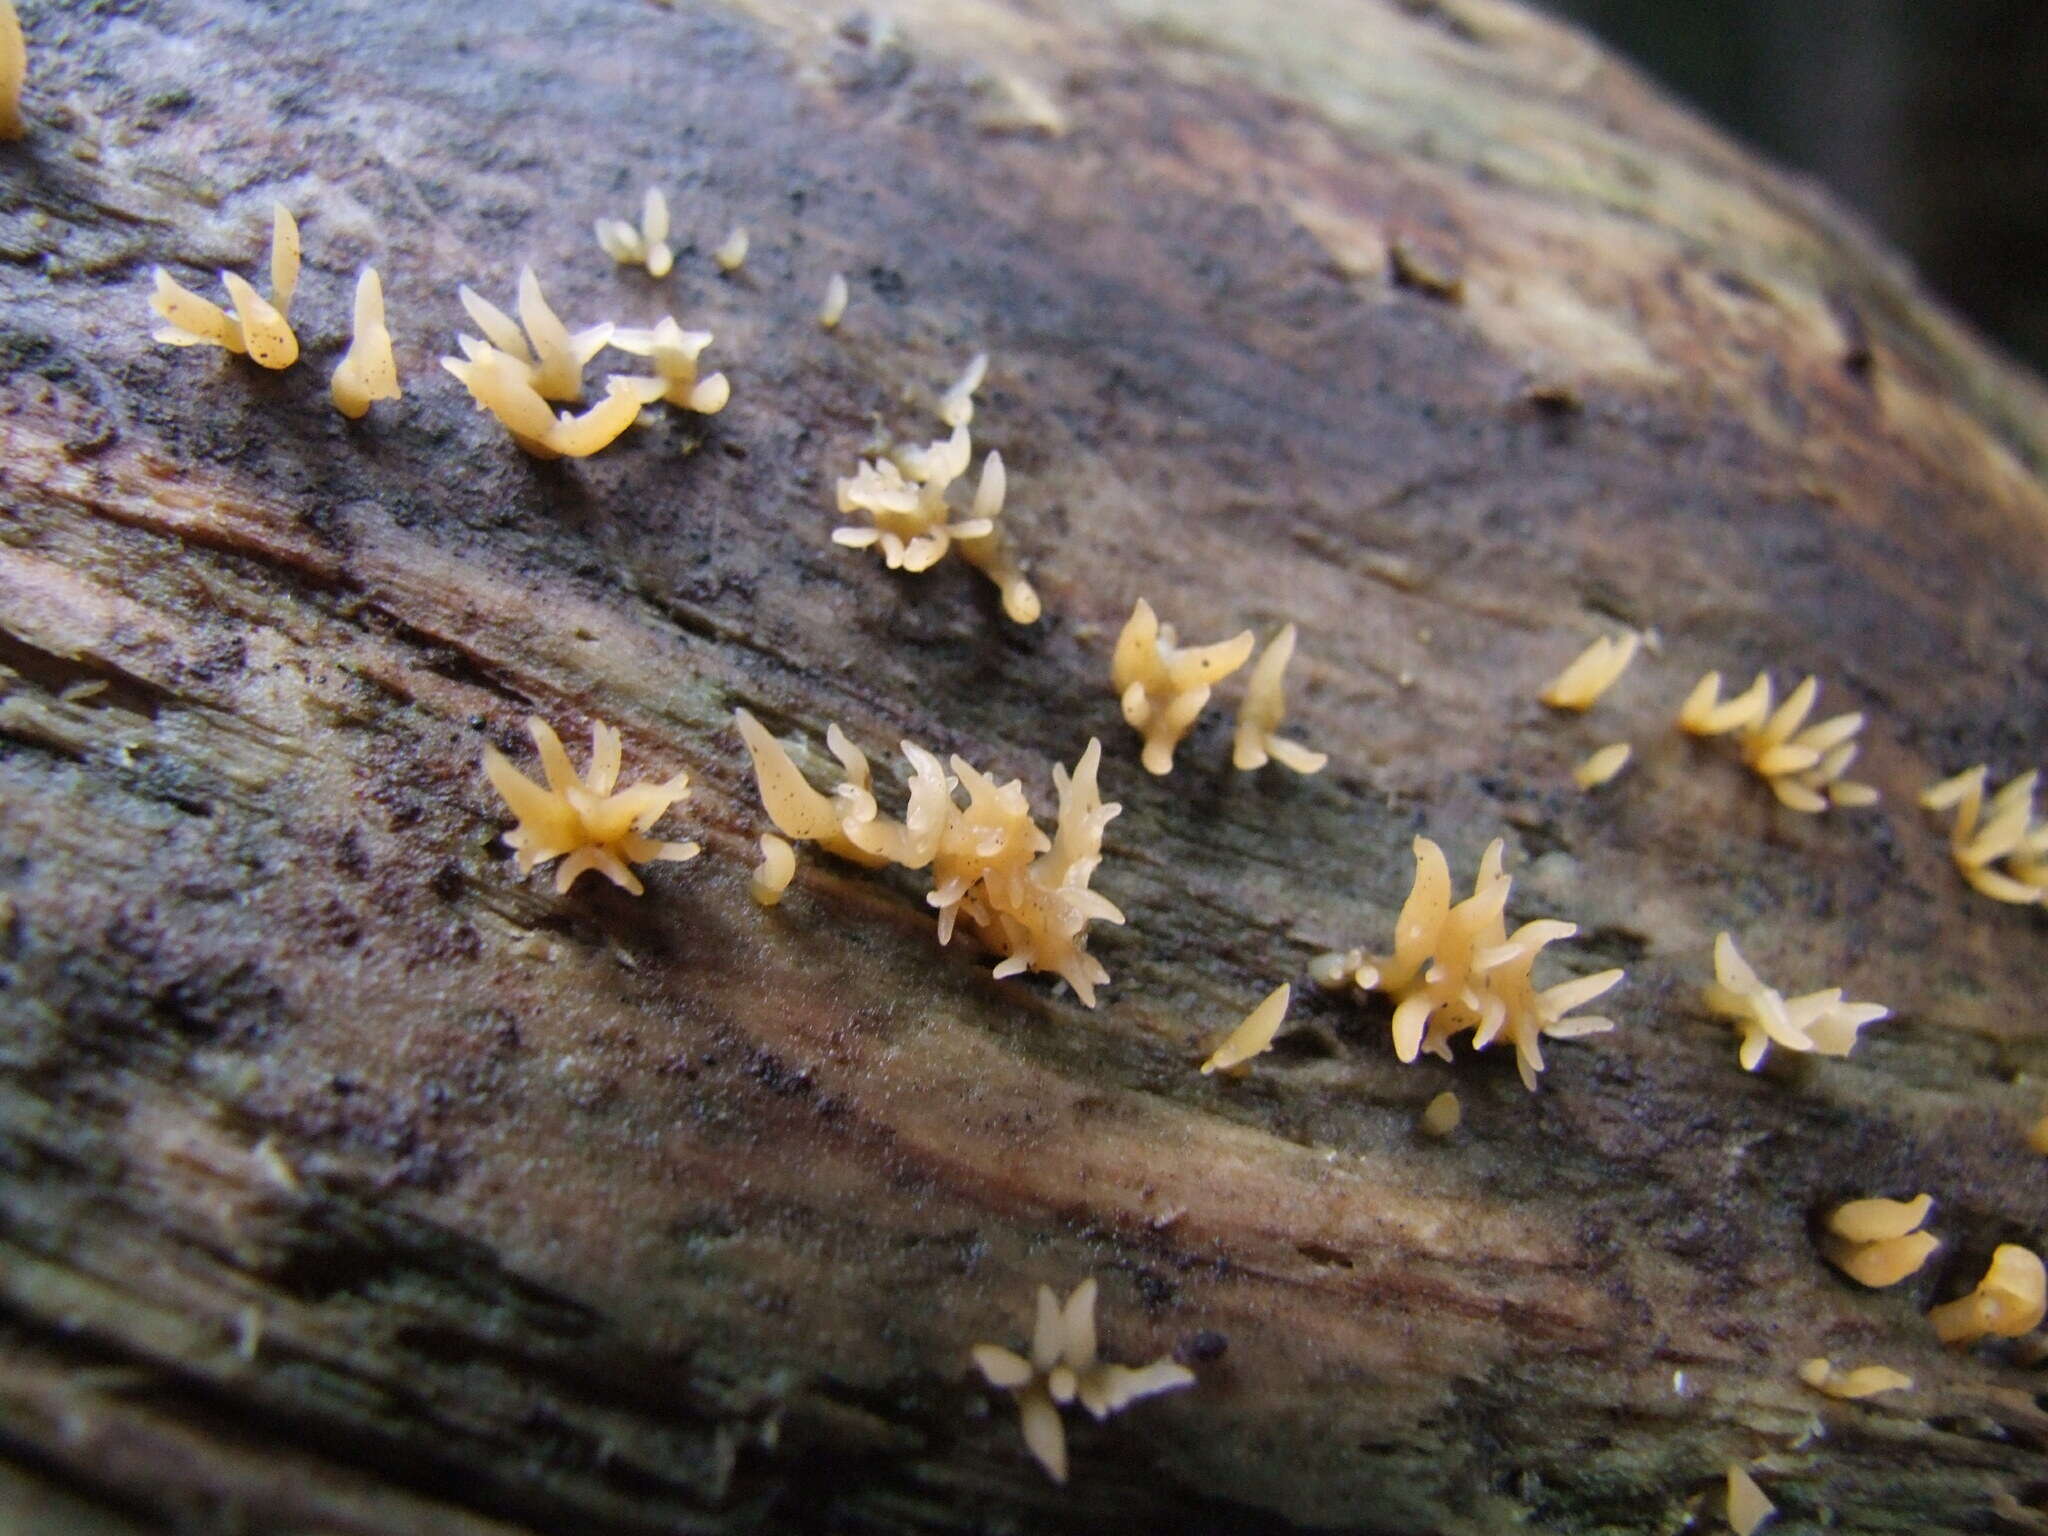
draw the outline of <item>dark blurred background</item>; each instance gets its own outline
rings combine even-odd
[[[2014,354],[2048,373],[2048,0],[1536,0],[1540,6],[1585,26],[1719,123],[1773,159],[1817,177],[1914,261],[1929,285]]]

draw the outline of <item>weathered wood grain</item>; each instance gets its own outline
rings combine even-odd
[[[0,660],[13,669],[0,702],[0,1453],[57,1525],[325,1531],[1052,1530],[1670,1531],[1711,1512],[1724,1463],[1754,1460],[1789,1517],[1856,1531],[1983,1530],[1996,1492],[2035,1498],[2048,1422],[2025,1352],[1942,1353],[1918,1314],[1973,1280],[1997,1241],[2048,1239],[2048,1184],[2017,1138],[2048,1078],[2043,917],[1970,897],[1911,796],[1967,762],[2038,763],[2048,711],[2044,401],[1823,202],[1720,141],[1573,34],[1495,3],[898,4],[891,25],[797,5],[140,3],[31,8],[30,139],[0,149]],[[1118,819],[1098,884],[1131,919],[1095,942],[1115,981],[1097,1011],[935,939],[917,883],[808,858],[785,905],[764,914],[744,892],[760,815],[729,714],[742,704],[812,750],[834,719],[877,756],[904,735],[1031,787],[1100,734]],[[1519,914],[1578,920],[1571,965],[1627,964],[1616,1035],[1557,1047],[1533,1097],[1500,1054],[1403,1068],[1374,1009],[1325,1000],[1243,1081],[1198,1077],[1203,1042],[1327,946],[1386,943],[1418,830],[1444,841],[1460,874],[1505,833]],[[527,261],[567,319],[706,326],[735,396],[715,420],[666,418],[589,462],[527,461],[434,364],[461,325],[458,282],[503,302]],[[828,543],[831,487],[875,429],[931,435],[930,399],[979,347],[996,358],[974,428],[1011,466],[1010,524],[1047,609],[1022,631],[964,568],[903,579]],[[702,860],[651,872],[647,897],[516,882],[477,757],[530,713],[623,728],[630,772],[692,772]],[[1292,729],[1334,759],[1320,778],[1231,774],[1222,710],[1151,780],[1106,686],[1109,641],[1140,594],[1196,639],[1299,622]],[[1022,1339],[1034,1286],[1103,1275],[1105,1343],[1122,1359],[1227,1339],[1196,1389],[1074,1431],[1074,1485],[1051,1488],[965,1362],[972,1341]],[[1820,673],[1826,705],[1865,708],[1878,811],[1795,818],[1732,762],[1669,731],[1677,699],[1705,668]],[[304,224],[303,365],[280,376],[148,340],[148,270],[256,269],[273,196]],[[1720,928],[1790,991],[1838,983],[1897,1009],[1847,1061],[1779,1060],[1750,1077],[1696,997]],[[1818,1262],[1811,1230],[1838,1198],[1931,1191],[1944,1253],[1895,1292],[1861,1293]],[[326,404],[358,265],[382,270],[407,398],[351,425]],[[1589,637],[1621,621],[1663,636],[1592,720],[1560,724],[1533,693]],[[665,186],[686,250],[662,286],[604,260],[589,231]],[[1917,1387],[1871,1404],[1825,1403],[1791,1374],[1814,1353],[1897,1364]],[[1639,762],[1599,798],[1571,789],[1569,764],[1626,734]],[[1455,1085],[1467,1119],[1447,1143],[1415,1137],[1421,1105]],[[738,221],[754,236],[744,272],[719,280],[707,252]],[[833,270],[854,290],[838,334],[813,318]],[[1065,118],[1058,136],[1024,122],[1035,91]]]

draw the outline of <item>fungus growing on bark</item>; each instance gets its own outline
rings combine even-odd
[[[544,400],[571,404],[583,398],[583,369],[610,340],[614,326],[607,321],[572,334],[546,302],[531,266],[519,273],[517,292],[518,324],[465,285],[457,293],[465,310],[486,336],[482,343],[464,334],[457,339],[464,356],[473,362],[492,350],[523,370],[525,383]]]
[[[0,139],[19,140],[25,135],[25,124],[20,110],[26,71],[26,51],[24,35],[12,0],[0,0]]]
[[[1923,1193],[1910,1202],[1875,1197],[1846,1203],[1831,1212],[1821,1244],[1823,1255],[1830,1263],[1866,1287],[1881,1288],[1896,1284],[1919,1271],[1941,1244],[1932,1234],[1920,1230],[1932,1206],[1932,1197]]]
[[[1952,859],[1965,881],[1980,893],[2003,903],[2025,905],[2048,901],[2048,823],[2034,818],[2034,797],[2039,771],[2030,771],[2013,779],[1986,800],[1988,766],[1980,764],[1922,791],[1920,804],[1931,811],[1954,810],[1950,839]]]
[[[1233,1069],[1270,1049],[1287,1010],[1291,996],[1291,986],[1284,983],[1272,991],[1234,1028],[1201,1065],[1200,1070],[1204,1076]]]
[[[2039,1326],[2048,1314],[2048,1274],[2040,1257],[2024,1247],[2010,1243],[1997,1246],[1984,1278],[1970,1295],[1932,1309],[1928,1316],[1943,1344],[1963,1347],[1985,1336],[2021,1337]]]
[[[371,266],[360,273],[355,294],[351,344],[330,379],[330,395],[337,409],[353,420],[365,416],[374,400],[401,398],[379,274]]]
[[[770,907],[779,904],[793,878],[796,865],[794,849],[787,841],[772,834],[764,834],[759,841],[763,858],[751,876],[749,892],[760,905]]]
[[[1728,1524],[1740,1536],[1750,1536],[1775,1514],[1776,1507],[1747,1471],[1739,1465],[1731,1463],[1727,1468],[1725,1500]]]
[[[578,415],[556,414],[530,383],[530,369],[519,360],[493,346],[480,345],[467,360],[444,357],[441,365],[463,383],[479,406],[505,426],[521,449],[537,458],[586,457],[609,445],[637,420],[643,407],[662,397],[666,387],[661,380],[612,375],[608,380],[605,397]]]
[[[1454,1133],[1462,1122],[1462,1106],[1455,1092],[1445,1091],[1434,1096],[1426,1106],[1420,1118],[1419,1127],[1425,1135],[1441,1139]]]
[[[828,850],[870,867],[888,863],[932,871],[928,903],[938,910],[938,937],[945,944],[960,923],[1003,958],[992,973],[1000,979],[1029,969],[1058,975],[1088,1007],[1107,974],[1086,949],[1089,922],[1123,923],[1122,913],[1088,885],[1100,861],[1103,831],[1122,807],[1102,801],[1097,783],[1101,746],[1092,740],[1071,774],[1057,764],[1052,772],[1059,803],[1054,833],[1050,838],[1036,825],[1020,782],[997,784],[955,755],[948,766],[912,742],[900,744],[912,770],[906,816],[900,821],[880,815],[865,755],[834,726],[826,739],[846,776],[830,797],[810,786],[781,744],[745,710],[735,712],[769,816],[787,838],[817,841]],[[963,788],[968,798],[963,806],[954,795]]]
[[[1585,711],[1618,679],[1636,656],[1642,637],[1631,631],[1618,638],[1601,637],[1586,648],[1539,694],[1540,701],[1553,708],[1574,711]]]
[[[1911,1389],[1913,1382],[1911,1377],[1890,1367],[1874,1364],[1843,1370],[1824,1357],[1815,1357],[1802,1362],[1797,1371],[1800,1380],[1813,1389],[1834,1398],[1848,1400],[1864,1399],[1884,1392]]]
[[[1789,999],[1763,983],[1739,953],[1730,934],[1718,934],[1715,947],[1716,980],[1703,990],[1706,1003],[1711,1012],[1734,1023],[1740,1036],[1739,1061],[1745,1070],[1756,1071],[1773,1043],[1794,1051],[1846,1057],[1853,1050],[1860,1028],[1888,1016],[1891,1010],[1879,1004],[1844,1002],[1841,988],[1830,988]]]
[[[1068,1474],[1066,1439],[1059,1409],[1077,1400],[1098,1421],[1146,1397],[1193,1385],[1195,1374],[1166,1355],[1135,1369],[1099,1360],[1094,1315],[1098,1283],[1091,1277],[1076,1287],[1063,1308],[1049,1286],[1038,1288],[1036,1321],[1029,1359],[1002,1346],[983,1343],[972,1347],[971,1358],[989,1384],[1015,1397],[1026,1445],[1053,1481],[1064,1485]]]
[[[730,400],[730,384],[722,372],[699,378],[698,359],[714,338],[711,332],[684,331],[672,317],[666,316],[651,329],[614,328],[609,339],[610,345],[633,355],[650,358],[662,387],[657,397],[688,411],[706,415],[719,413]]]
[[[820,326],[827,330],[836,329],[844,315],[849,299],[849,292],[847,282],[843,274],[835,271],[828,280],[824,299],[819,310],[818,319]]]
[[[1625,768],[1632,755],[1632,748],[1628,742],[1617,742],[1599,748],[1573,769],[1573,779],[1581,789],[1589,792],[1610,782]]]
[[[713,251],[714,262],[722,273],[730,274],[738,270],[744,264],[750,248],[750,239],[744,227],[735,226],[722,244]]]
[[[975,355],[960,375],[940,399],[938,413],[940,421],[951,429],[971,425],[974,414],[974,393],[984,380],[989,362],[988,353],[982,352]]]
[[[649,188],[644,196],[639,226],[622,219],[598,219],[594,226],[598,243],[619,265],[641,265],[654,278],[664,278],[673,267],[673,252],[668,242],[670,226],[669,212],[664,195],[658,188]]]
[[[233,315],[176,282],[162,266],[155,269],[151,307],[166,323],[152,334],[158,342],[175,346],[213,345],[243,356],[270,370],[289,368],[299,357],[299,345],[286,317],[300,271],[301,246],[299,229],[292,215],[281,203],[274,204],[270,259],[273,296],[266,300],[241,276],[223,271],[221,278],[234,310]]]
[[[503,840],[515,850],[517,866],[522,876],[540,864],[562,857],[556,872],[556,892],[564,894],[584,871],[596,870],[635,896],[644,888],[629,866],[656,860],[687,861],[702,851],[697,843],[664,842],[645,835],[673,804],[688,797],[688,773],[679,773],[666,783],[642,783],[617,790],[622,752],[619,732],[593,719],[591,756],[584,776],[577,776],[555,731],[537,716],[528,718],[527,727],[537,747],[547,783],[545,788],[526,777],[493,747],[486,747],[482,763],[488,777],[519,821]]]
[[[1112,684],[1120,699],[1124,719],[1144,737],[1141,759],[1147,771],[1160,776],[1172,772],[1174,749],[1193,726],[1210,697],[1214,685],[1245,664],[1256,642],[1249,628],[1227,640],[1200,647],[1179,647],[1173,626],[1161,624],[1149,603],[1140,597],[1119,636],[1112,659]]]
[[[1712,671],[1702,678],[1680,708],[1679,726],[1690,735],[1711,736],[1734,733],[1743,761],[1768,783],[1780,803],[1803,813],[1820,813],[1830,806],[1861,807],[1877,802],[1874,788],[1841,778],[1860,750],[1855,738],[1865,721],[1861,713],[1845,713],[1811,725],[1803,724],[1818,696],[1819,682],[1809,675],[1774,709],[1769,675],[1760,673],[1746,692],[1726,701],[1720,698],[1721,675]]]
[[[1412,845],[1417,867],[1413,886],[1397,920],[1393,955],[1369,958],[1361,950],[1324,958],[1311,972],[1326,986],[1352,985],[1360,990],[1385,992],[1395,1003],[1391,1032],[1398,1057],[1410,1063],[1424,1050],[1449,1061],[1454,1037],[1469,1031],[1478,1050],[1504,1039],[1515,1047],[1521,1080],[1532,1092],[1544,1064],[1540,1043],[1544,1037],[1567,1039],[1612,1030],[1615,1021],[1601,1016],[1569,1017],[1571,1010],[1600,997],[1625,977],[1619,967],[1537,990],[1532,979],[1533,964],[1544,946],[1576,933],[1576,925],[1556,920],[1534,920],[1508,934],[1503,916],[1512,880],[1503,873],[1504,841],[1496,839],[1483,854],[1472,897],[1454,904],[1451,878],[1443,853],[1435,842],[1419,836]]]
[[[855,474],[837,481],[837,506],[841,514],[866,513],[868,525],[845,525],[833,530],[832,540],[844,548],[878,548],[889,568],[921,573],[935,564],[958,542],[962,558],[988,576],[999,588],[1006,616],[1019,623],[1033,623],[1041,613],[1039,599],[1008,548],[998,521],[1006,499],[1007,475],[999,453],[986,455],[966,519],[958,520],[949,495],[954,484],[963,480],[972,458],[971,435],[963,425],[946,438],[920,448],[902,447],[878,459],[861,461]]]
[[[1233,746],[1233,764],[1239,771],[1252,771],[1265,765],[1269,758],[1300,774],[1314,774],[1327,765],[1327,756],[1276,735],[1286,707],[1283,676],[1294,652],[1297,636],[1296,626],[1289,622],[1270,640],[1253,665],[1239,710]]]

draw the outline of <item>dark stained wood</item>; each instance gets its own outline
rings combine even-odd
[[[31,7],[30,139],[0,149],[0,891],[0,1465],[57,1529],[444,1531],[1047,1530],[1669,1531],[1714,1517],[1725,1463],[1751,1461],[1787,1516],[1859,1531],[1984,1530],[1994,1494],[2036,1498],[2048,1422],[2025,1348],[1945,1354],[1918,1314],[1972,1284],[1996,1242],[2048,1240],[2048,1180],[2019,1140],[2048,1080],[2043,917],[1970,896],[1913,793],[1967,763],[2038,764],[2048,715],[2048,421],[2040,385],[1989,354],[1820,197],[1753,163],[1572,34],[1493,0],[899,5],[892,26],[796,5],[140,2]],[[917,882],[813,857],[772,913],[744,890],[762,817],[730,719],[740,705],[813,748],[835,720],[879,759],[904,735],[1050,795],[1050,768],[1101,735],[1117,820],[1098,884],[1130,917],[1094,943],[1114,979],[1097,1011],[935,939]],[[1386,944],[1418,831],[1443,841],[1461,878],[1505,834],[1520,915],[1575,919],[1570,967],[1628,966],[1614,1036],[1559,1045],[1534,1096],[1501,1052],[1403,1068],[1380,1009],[1307,996],[1283,1045],[1241,1081],[1197,1076],[1204,1041],[1328,946]],[[665,418],[588,462],[528,461],[435,364],[462,325],[458,282],[505,303],[527,261],[567,320],[706,326],[735,395],[715,420]],[[1010,526],[1047,609],[1022,631],[957,561],[913,579],[830,545],[831,487],[875,429],[936,436],[929,402],[980,347],[995,356],[974,429],[1011,467]],[[580,740],[593,714],[623,728],[629,774],[691,771],[700,861],[652,870],[647,897],[515,880],[478,757],[537,711]],[[1320,778],[1229,772],[1227,709],[1203,721],[1165,782],[1144,775],[1106,680],[1115,628],[1141,594],[1193,640],[1299,622],[1292,731],[1334,759]],[[1101,1275],[1105,1345],[1129,1361],[1223,1336],[1197,1388],[1073,1430],[1074,1483],[1052,1488],[965,1350],[1024,1338],[1033,1289]],[[1821,675],[1824,707],[1863,708],[1879,810],[1803,819],[1668,722],[1700,671]],[[149,269],[258,271],[273,196],[305,227],[301,366],[282,375],[149,341]],[[1834,984],[1897,1009],[1846,1061],[1777,1058],[1752,1077],[1696,998],[1721,928],[1788,992]],[[1811,1233],[1833,1201],[1928,1189],[1946,1248],[1910,1283],[1863,1293],[1819,1263]],[[360,263],[382,270],[407,398],[348,424],[325,396]],[[1592,636],[1621,622],[1663,637],[1591,719],[1559,722],[1533,695]],[[609,264],[589,228],[664,185],[684,251],[665,285]],[[1792,1377],[1818,1353],[1909,1370],[1913,1392],[1831,1404]],[[1570,787],[1570,764],[1625,735],[1639,762],[1599,798]],[[1415,1117],[1446,1086],[1466,1104],[1455,1138],[1419,1141]],[[744,272],[721,280],[707,253],[737,221],[754,237]],[[833,270],[854,294],[838,334],[813,318]],[[1030,128],[1016,80],[1049,95],[1067,131]]]

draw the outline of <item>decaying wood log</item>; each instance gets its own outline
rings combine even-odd
[[[1670,1531],[1714,1519],[1725,1464],[1753,1463],[1793,1530],[1984,1531],[2001,1496],[2038,1502],[2048,1423],[2025,1349],[1943,1352],[1920,1314],[1972,1284],[1995,1243],[2048,1239],[2048,1184],[2020,1129],[2042,1107],[2044,918],[1965,891],[1914,792],[1968,763],[2038,764],[2048,715],[2048,420],[2041,386],[1994,358],[1818,196],[1756,165],[1573,34],[1494,0],[903,1],[869,18],[777,0],[394,5],[108,0],[29,7],[28,140],[2,148],[0,871],[0,1494],[53,1530],[511,1531],[1052,1530]],[[1130,917],[1094,942],[1115,981],[1092,1013],[1036,976],[997,982],[968,942],[939,949],[918,883],[812,856],[776,910],[745,893],[761,810],[730,720],[744,705],[820,765],[829,720],[879,756],[905,735],[1031,788],[1101,735],[1116,821],[1098,884]],[[1577,920],[1569,967],[1627,966],[1615,1035],[1557,1046],[1534,1095],[1501,1051],[1403,1067],[1372,1004],[1306,996],[1279,1048],[1238,1080],[1193,1071],[1212,1035],[1332,945],[1385,946],[1419,831],[1443,840],[1461,877],[1505,834],[1518,914]],[[458,282],[503,303],[529,261],[568,320],[705,326],[735,393],[717,418],[664,417],[587,462],[532,462],[434,364],[462,327]],[[914,578],[829,544],[832,486],[872,435],[933,436],[932,395],[982,346],[996,359],[973,428],[1011,467],[1010,525],[1046,604],[1026,630],[956,561]],[[492,742],[525,764],[526,715],[622,727],[630,772],[693,774],[697,863],[651,868],[647,896],[514,879],[478,756]],[[1333,757],[1320,777],[1229,771],[1227,710],[1211,711],[1166,780],[1143,774],[1106,682],[1115,628],[1142,594],[1194,639],[1300,624],[1291,730]],[[1094,1273],[1113,1356],[1199,1358],[1199,1386],[1073,1433],[1072,1485],[1049,1484],[965,1351],[1024,1337],[1034,1288]],[[1821,675],[1828,705],[1866,709],[1877,810],[1792,816],[1730,758],[1671,731],[1677,700],[1706,668]],[[303,222],[302,365],[282,374],[150,341],[149,270],[257,272],[273,197]],[[1752,1076],[1698,998],[1720,929],[1787,991],[1837,984],[1897,1009],[1846,1061],[1777,1055]],[[1866,1293],[1819,1262],[1813,1231],[1832,1201],[1928,1190],[1945,1248],[1914,1280]],[[358,267],[381,269],[407,396],[348,424],[326,402]],[[1663,638],[1586,722],[1548,716],[1534,692],[1586,639],[1624,624]],[[665,284],[607,261],[590,234],[664,186],[682,254]],[[1835,1404],[1794,1379],[1812,1354],[1906,1369],[1911,1392]],[[1594,744],[1628,737],[1638,763],[1596,798],[1566,772]],[[1466,1112],[1455,1137],[1418,1139],[1420,1107],[1455,1086]],[[720,279],[708,252],[735,222],[753,235],[746,267]],[[834,270],[853,291],[836,334],[814,318]]]

